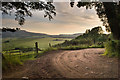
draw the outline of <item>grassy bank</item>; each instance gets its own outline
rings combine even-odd
[[[105,53],[102,55],[105,55],[109,57],[119,57],[120,59],[120,41],[118,40],[112,40],[107,42],[106,41],[105,48]]]
[[[21,53],[3,53],[4,57],[2,61],[2,67],[3,71],[5,71],[9,69],[13,68],[13,66],[22,65],[24,61],[28,60],[32,60],[36,58],[33,58],[37,55],[32,51],[31,52]]]

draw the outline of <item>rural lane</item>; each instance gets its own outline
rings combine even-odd
[[[43,56],[35,60],[30,60],[25,62],[24,65],[17,67],[12,71],[9,73],[3,73],[3,78],[117,78],[118,76],[118,60],[115,58],[110,58],[100,55],[104,53],[104,49],[96,48],[90,48],[92,49],[88,49],[76,50],[54,51],[50,52]]]

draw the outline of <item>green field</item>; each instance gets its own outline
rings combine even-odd
[[[64,42],[66,40],[71,40],[67,38],[53,38],[47,37],[49,38],[10,38],[12,39],[8,38],[4,38],[3,41],[2,47],[3,51],[7,50],[11,50],[12,49],[21,47],[26,48],[34,48],[35,46],[35,42],[38,42],[40,50],[41,49],[45,49],[49,47],[49,42],[52,46],[53,45]],[[5,42],[5,41],[9,41],[10,42]]]
[[[49,43],[52,45],[59,44],[57,43],[62,43],[66,40],[71,40],[67,38],[52,38],[48,37],[46,38],[3,38],[2,41],[2,50],[3,50],[2,52],[5,58],[5,59],[2,60],[2,66],[3,70],[7,70],[14,66],[19,65],[21,65],[24,61],[28,60],[35,59],[36,55],[37,55],[36,52],[37,51],[32,50],[34,51],[29,51],[29,50],[26,52],[22,52],[22,51],[18,49],[19,50],[15,50],[15,48],[23,48],[25,50],[31,48],[35,49],[34,48],[35,46],[35,42],[38,42],[39,46],[38,45],[39,49],[40,49],[44,50],[48,48],[49,47]],[[39,51],[39,55],[42,55],[42,51]]]

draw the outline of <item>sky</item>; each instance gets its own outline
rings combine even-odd
[[[86,10],[84,7],[78,8],[75,6],[72,8],[70,6],[68,2],[58,2],[54,3],[54,4],[56,8],[56,11],[57,15],[52,17],[54,17],[53,21],[52,19],[50,22],[48,18],[44,18],[43,15],[44,17],[44,12],[42,11],[32,11],[33,15],[34,16],[26,18],[25,24],[21,27],[18,23],[18,22],[14,20],[14,15],[12,14],[11,16],[7,15],[3,15],[2,18],[2,23],[3,27],[18,27],[24,30],[37,33],[44,33],[53,35],[64,34],[70,34],[79,33],[83,33],[87,30],[85,29],[90,29],[94,27],[101,26],[102,26],[102,23],[98,17],[95,10],[94,9],[90,9]],[[103,28],[104,30],[104,27]]]

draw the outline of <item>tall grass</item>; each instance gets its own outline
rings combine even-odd
[[[118,40],[114,40],[106,42],[105,47],[105,53],[102,55],[106,55],[110,57],[119,57],[120,59],[120,41]]]
[[[89,47],[90,46],[83,45],[79,46],[81,45],[77,46],[71,46],[61,47],[57,49],[64,50],[76,50],[85,49]]]
[[[2,70],[4,71],[13,67],[14,66],[18,65],[22,65],[22,63],[18,57],[16,57],[12,58],[8,55],[3,56],[6,58],[2,60]]]
[[[22,65],[24,61],[29,60],[35,59],[34,58],[36,54],[35,54],[31,51],[32,52],[20,53],[4,53],[4,58],[6,59],[2,59],[2,70],[5,71],[14,67],[14,66],[21,65]]]

